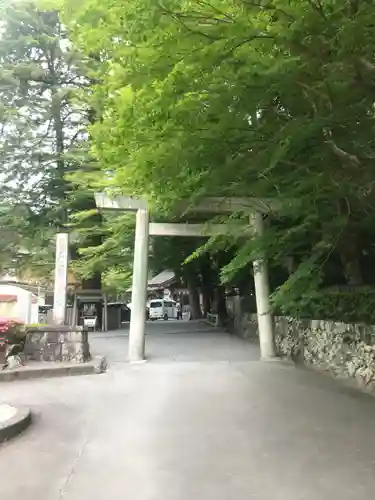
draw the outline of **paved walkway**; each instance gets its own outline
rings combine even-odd
[[[147,340],[151,362],[132,367],[122,362],[126,351],[126,333],[96,334],[93,343],[94,349],[107,353],[111,363],[109,372],[105,375],[20,382],[0,385],[0,402],[31,405],[36,415],[35,424],[22,436],[0,448],[0,496],[7,500],[266,500],[370,500],[375,494],[375,399],[344,388],[325,377],[278,363],[257,362],[257,349],[244,341],[210,330],[203,331],[197,324],[171,323],[150,324]]]

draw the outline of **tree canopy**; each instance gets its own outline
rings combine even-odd
[[[138,193],[148,197],[156,211],[172,213],[176,203],[183,199],[192,202],[204,196],[244,196],[275,201],[277,210],[263,240],[239,238],[219,242],[221,249],[236,246],[237,255],[222,273],[226,280],[263,250],[274,261],[282,262],[288,256],[295,256],[297,264],[281,291],[284,296],[294,290],[297,295],[310,286],[314,288],[322,281],[327,260],[335,253],[340,257],[344,276],[348,284],[362,284],[365,280],[360,262],[362,251],[372,252],[371,228],[373,223],[374,94],[375,76],[372,2],[367,0],[276,0],[272,1],[232,0],[135,1],[115,0],[105,5],[97,0],[87,0],[78,5],[70,0],[65,0],[65,15],[77,46],[88,53],[94,50],[102,55],[96,76],[101,83],[93,88],[93,101],[103,116],[92,128],[93,150],[114,192]]]
[[[9,233],[8,252],[2,254],[4,267],[16,268],[33,267],[35,273],[50,277],[53,266],[54,233],[67,222],[72,188],[65,176],[76,167],[77,160],[72,158],[72,151],[85,142],[87,123],[86,109],[77,99],[77,93],[85,84],[82,58],[76,53],[68,39],[67,32],[60,20],[58,10],[41,10],[35,1],[20,1],[16,2],[1,2],[2,28],[0,42],[0,135],[1,185],[0,191],[3,209],[0,215],[1,234]]]
[[[57,8],[32,0],[1,3],[2,27],[0,42],[0,123],[2,132],[0,139],[1,174],[2,183],[0,190],[3,208],[0,214],[0,225],[2,233],[8,236],[4,239],[1,263],[3,268],[32,271],[33,274],[51,278],[54,262],[54,235],[59,230],[67,231],[72,223],[79,240],[72,245],[72,257],[78,257],[77,247],[93,245],[93,234],[98,234],[100,226],[92,193],[92,181],[95,176],[95,162],[91,161],[88,149],[88,125],[92,119],[92,113],[85,96],[90,82],[88,75],[91,60],[76,50],[68,38],[68,34]],[[83,172],[91,174],[91,189],[83,184],[77,190],[75,177]],[[86,217],[75,217],[83,211]],[[88,224],[91,232],[84,232]]]
[[[373,177],[374,137],[375,42],[373,38],[373,2],[369,0],[178,0],[150,1],[46,0],[41,3],[23,2],[15,9],[4,8],[5,18],[0,47],[0,90],[3,133],[1,140],[2,174],[7,190],[1,217],[25,233],[25,227],[49,229],[70,222],[80,234],[77,265],[83,275],[106,271],[116,282],[129,279],[133,222],[127,217],[101,219],[95,211],[92,195],[95,190],[141,195],[149,199],[155,221],[167,217],[180,220],[181,201],[191,206],[206,196],[242,197],[262,203],[267,213],[267,230],[262,238],[250,236],[250,232],[213,238],[192,256],[210,260],[221,268],[221,279],[228,283],[242,271],[249,273],[249,262],[265,253],[278,276],[287,273],[286,283],[280,278],[275,304],[290,302],[303,295],[310,296],[318,287],[345,283],[351,285],[374,284],[375,276],[363,270],[374,260],[373,214],[375,198]],[[167,267],[178,268],[193,248],[175,243],[176,253],[166,260],[162,249],[171,245],[166,239],[154,246],[153,254]],[[232,217],[247,223],[254,206],[220,220],[229,228]],[[4,256],[17,244],[9,239],[4,241]]]

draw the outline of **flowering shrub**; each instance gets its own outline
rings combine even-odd
[[[15,319],[6,318],[0,317],[0,337],[5,338],[8,344],[17,344],[23,341],[25,337],[25,330],[23,322]]]

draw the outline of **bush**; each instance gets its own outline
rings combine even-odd
[[[311,296],[301,296],[300,300],[296,300],[291,304],[287,304],[274,313],[306,319],[327,320],[339,321],[346,323],[363,323],[375,325],[375,289],[370,287],[345,287],[341,288],[322,290]]]
[[[4,336],[8,344],[18,344],[24,341],[26,333],[25,328],[23,323],[17,320],[8,318],[0,318],[0,336]]]

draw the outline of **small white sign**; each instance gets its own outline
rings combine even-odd
[[[96,328],[96,318],[84,318],[84,326],[88,328]]]

